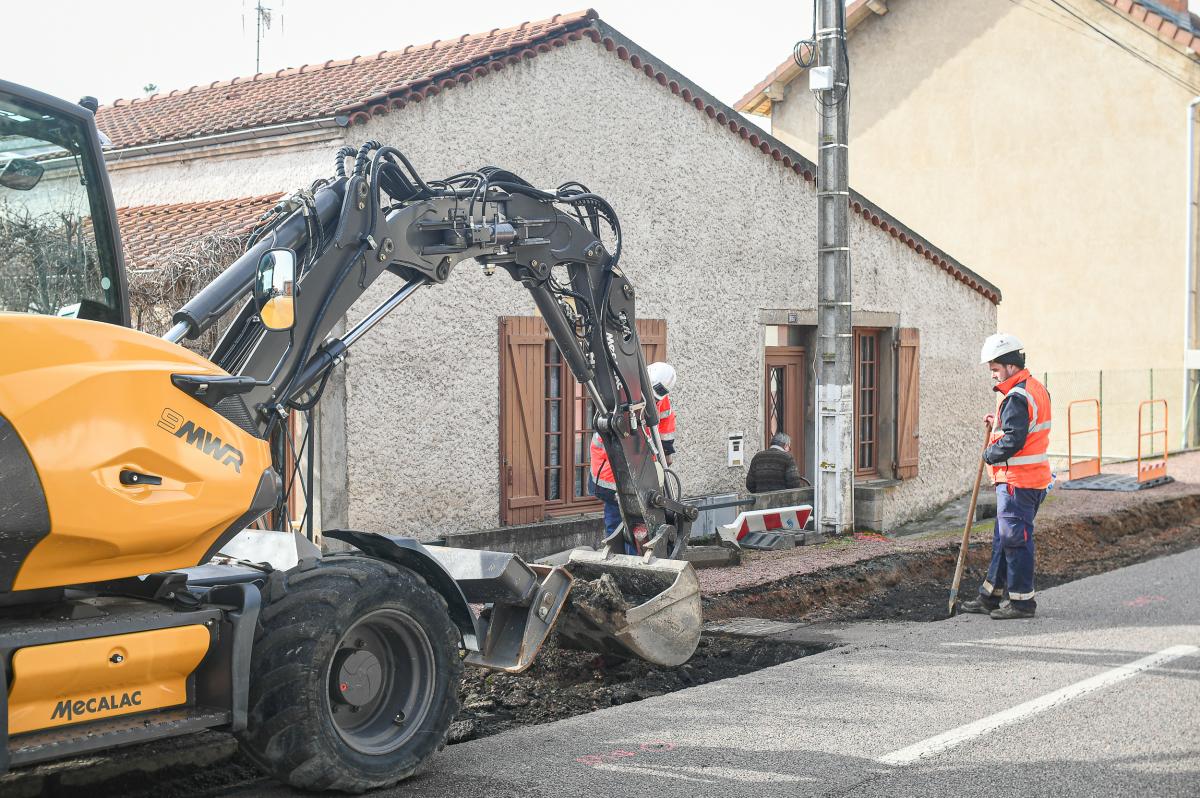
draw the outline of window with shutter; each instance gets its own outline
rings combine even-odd
[[[600,503],[588,492],[593,406],[585,388],[575,381],[542,319],[538,317],[505,317],[500,320],[500,400],[501,522],[510,525],[536,522],[550,515],[575,514],[599,509]],[[638,320],[638,331],[647,363],[666,358],[666,323],[662,320]]]
[[[868,329],[855,329],[855,369],[854,374],[855,396],[854,404],[855,420],[855,476],[869,477],[878,475],[879,427],[880,345],[881,336],[878,330]]]
[[[919,452],[920,359],[919,350],[919,330],[910,328],[902,328],[898,330],[897,374],[898,382],[897,387],[898,401],[896,425],[897,435],[897,478],[910,479],[918,476]]]

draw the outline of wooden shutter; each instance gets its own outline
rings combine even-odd
[[[666,347],[666,321],[659,319],[638,319],[637,324],[637,330],[639,339],[642,345],[644,357],[647,367],[651,362],[663,361],[667,360]]]
[[[919,461],[919,434],[920,381],[919,330],[910,328],[902,328],[898,330],[897,373],[898,382],[897,435],[897,478],[910,479],[917,476]]]
[[[500,319],[500,455],[501,521],[507,525],[533,523],[544,518],[544,505],[543,386],[543,368],[546,337],[544,322],[537,317],[506,317]]]

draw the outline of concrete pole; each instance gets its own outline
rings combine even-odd
[[[833,68],[833,87],[816,93],[819,122],[818,138],[819,148],[817,184],[818,208],[818,385],[817,531],[828,536],[852,533],[854,520],[853,491],[854,456],[853,415],[853,338],[851,312],[851,275],[848,239],[848,162],[847,131],[849,91],[845,54],[845,0],[818,0],[817,28],[814,32],[818,47],[818,65]]]

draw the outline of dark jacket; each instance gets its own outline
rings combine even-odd
[[[1025,446],[1029,422],[1029,406],[1024,396],[1016,393],[1010,393],[1002,401],[999,410],[999,422],[997,426],[1003,433],[1003,437],[987,448],[984,455],[984,461],[990,465],[996,465],[1004,462],[1015,455]],[[1023,381],[1020,386],[1024,386]]]
[[[752,459],[746,479],[746,485],[749,492],[758,493],[799,488],[801,484],[801,479],[796,462],[791,454],[777,448],[769,448],[757,453]]]

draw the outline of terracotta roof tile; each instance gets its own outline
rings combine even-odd
[[[280,199],[281,193],[253,197],[203,202],[123,207],[117,209],[117,217],[128,269],[134,270],[155,268],[166,258],[188,250],[210,236],[238,237],[247,234],[261,215]]]
[[[1095,0],[1104,3],[1129,16],[1136,23],[1148,29],[1164,41],[1184,48],[1192,56],[1200,56],[1200,37],[1191,31],[1200,31],[1200,16],[1189,14],[1190,31],[1138,4],[1137,0]],[[766,95],[768,88],[777,81],[786,84],[805,71],[790,56],[734,104],[734,108],[743,113],[770,115],[770,102]],[[847,30],[852,33],[861,22],[876,15],[863,12],[868,0],[855,0],[847,5]]]
[[[435,92],[471,79],[481,65],[500,59],[514,62],[556,45],[551,42],[587,25],[597,14],[589,10],[510,27],[371,55],[238,78],[132,100],[119,100],[98,110],[98,125],[118,148],[197,137],[275,124],[376,111],[372,106],[383,108],[417,91]]]

